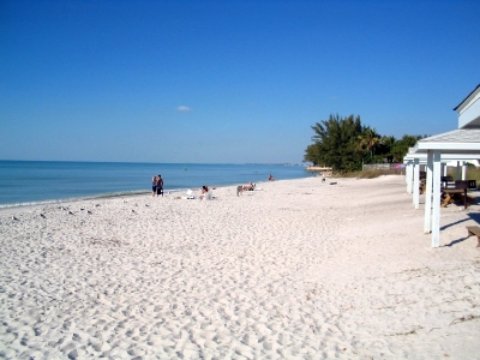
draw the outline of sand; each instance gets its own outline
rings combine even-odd
[[[319,177],[258,184],[257,189],[237,197],[235,186],[214,190],[215,199],[209,201],[177,199],[178,194],[167,194],[162,198],[141,195],[133,197],[90,200],[0,210],[0,359],[85,359],[92,358],[125,359],[340,359],[471,359],[480,358],[480,250],[475,237],[466,238],[466,226],[476,224],[471,215],[479,212],[480,205],[472,205],[466,210],[454,204],[442,210],[442,248],[431,248],[429,235],[423,234],[423,210],[414,210],[402,176],[388,176],[370,180],[336,179],[322,183]]]

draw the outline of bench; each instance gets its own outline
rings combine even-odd
[[[478,226],[467,226],[468,236],[466,237],[469,237],[473,235],[477,236],[477,238],[478,242],[477,247],[480,247],[480,227]]]
[[[457,180],[453,182],[449,181],[445,181],[442,191],[442,200],[441,204],[443,208],[453,202],[453,196],[459,195],[463,198],[464,208],[466,209],[468,205],[468,201],[467,192],[470,189],[476,189],[476,180]]]

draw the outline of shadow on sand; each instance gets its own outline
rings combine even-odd
[[[480,223],[480,213],[473,213],[471,212],[465,215],[469,216],[468,217],[457,221],[447,225],[441,227],[441,230],[443,230],[455,225],[456,225],[472,220],[476,222],[476,223]],[[462,242],[466,240],[471,236],[473,235],[467,235],[467,236],[457,239],[453,240],[449,243],[442,246],[443,247],[451,247]]]

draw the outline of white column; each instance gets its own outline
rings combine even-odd
[[[419,160],[417,157],[414,161],[414,171],[413,192],[413,202],[415,209],[419,209],[419,196],[420,196],[419,192],[419,188],[420,184],[419,179],[420,167]]]
[[[455,179],[461,179],[462,174],[462,170],[461,163],[460,161],[457,161],[456,171],[456,175]]]
[[[445,162],[445,164],[441,163],[443,164],[441,165],[443,170],[443,176],[447,176],[448,174],[448,166]]]
[[[427,155],[426,176],[425,202],[424,229],[425,234],[431,233],[432,229],[432,191],[433,169],[433,155],[432,151],[428,151]]]
[[[413,161],[411,160],[409,160],[406,171],[407,185],[407,193],[412,194],[413,180]]]
[[[409,165],[410,161],[409,160],[405,160],[404,162],[405,176],[405,182],[408,186],[408,179],[409,169]]]
[[[463,180],[467,180],[467,164],[464,160],[462,163],[462,172],[461,179]]]
[[[441,155],[439,151],[433,151],[433,170],[432,175],[433,179],[432,183],[433,187],[432,200],[432,247],[438,247],[440,243],[440,209],[441,183],[440,179],[441,175],[441,166],[440,157]]]

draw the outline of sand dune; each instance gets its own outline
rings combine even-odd
[[[321,182],[320,177],[258,184],[257,190],[237,196],[234,186],[214,190],[215,199],[210,201],[176,199],[174,193],[158,199],[147,195],[124,198],[102,199],[0,210],[0,359],[79,359],[104,357],[114,359],[249,359],[268,358],[303,359],[434,358],[469,359],[478,358],[480,351],[480,255],[474,236],[465,240],[465,226],[475,223],[468,215],[479,210],[479,204],[464,209],[452,205],[442,211],[442,242],[453,246],[430,248],[430,236],[423,234],[423,210],[414,210],[402,177],[391,176],[370,180],[336,179],[336,185]]]

